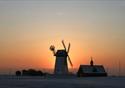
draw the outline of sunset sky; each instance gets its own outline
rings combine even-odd
[[[92,56],[94,60],[95,64],[103,64],[108,72],[111,72],[111,74],[118,74],[119,63],[120,61],[121,74],[125,74],[125,16],[125,0],[0,0],[0,73],[8,73],[12,71],[19,69],[25,69],[32,68],[37,69],[54,68],[55,58],[52,53],[49,49],[50,45],[55,45],[56,49],[63,49],[61,42],[62,39],[64,39],[66,44],[71,43],[71,48],[69,54],[71,59],[74,66],[73,68],[78,68],[80,64],[89,64],[90,58]],[[69,68],[71,67],[69,64]]]

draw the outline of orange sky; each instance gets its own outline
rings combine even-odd
[[[16,69],[26,69],[31,68],[38,69],[49,68],[53,69],[54,67],[55,62],[55,58],[52,53],[49,49],[50,45],[53,44],[55,45],[56,49],[62,49],[63,47],[60,40],[57,37],[57,40],[51,40],[49,41],[47,40],[43,42],[42,41],[31,43],[32,42],[27,42],[27,44],[21,44],[16,42],[16,44],[13,43],[13,46],[9,47],[10,45],[10,44],[5,46],[2,50],[1,55],[1,60],[0,69],[4,70],[1,72],[7,72],[12,70],[13,71]],[[73,68],[78,68],[80,64],[89,64],[90,58],[92,55],[96,64],[103,64],[107,70],[107,68],[115,68],[116,73],[118,70],[118,62],[120,59],[123,69],[124,64],[123,60],[124,56],[122,53],[113,52],[109,50],[105,51],[107,50],[98,47],[92,48],[94,47],[89,45],[91,44],[83,43],[85,44],[80,44],[78,40],[71,40],[70,43],[71,43],[71,47],[69,55],[70,55],[72,62],[74,66]],[[68,41],[67,39],[66,44],[68,44],[69,40]],[[70,64],[69,67],[71,67]],[[4,48],[7,47],[9,48]]]

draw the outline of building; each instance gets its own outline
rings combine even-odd
[[[80,66],[78,70],[77,75],[79,77],[98,77],[107,76],[107,74],[103,66],[104,65],[94,65],[94,63],[92,59],[91,58],[90,65],[80,65]]]
[[[54,74],[58,75],[63,74],[63,75],[68,74],[68,70],[67,57],[67,52],[64,50],[57,50],[57,53],[55,54],[56,58],[55,65]]]
[[[69,73],[68,69],[68,65],[67,61],[69,61],[70,65],[73,66],[73,65],[70,58],[68,54],[70,49],[70,42],[67,49],[66,46],[63,40],[62,41],[62,42],[64,49],[60,49],[56,51],[55,50],[55,46],[53,45],[50,46],[50,50],[54,53],[53,54],[56,58],[55,63],[54,74],[57,75],[68,75]]]

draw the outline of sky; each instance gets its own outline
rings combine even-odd
[[[52,53],[49,49],[50,45],[54,45],[56,48],[56,50],[63,48],[61,41],[64,39],[67,46],[70,41],[71,45],[69,55],[73,64],[73,68],[78,69],[80,64],[89,64],[91,55],[92,56],[95,64],[101,64],[105,67],[107,72],[113,75],[119,74],[124,75],[125,73],[125,15],[125,0],[0,0],[0,73],[7,73],[12,72],[18,69],[27,69],[31,68],[38,69],[54,69],[55,59]],[[68,64],[69,68],[72,67]],[[120,72],[118,71],[120,67]]]

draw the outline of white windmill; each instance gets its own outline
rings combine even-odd
[[[64,75],[62,74],[68,74],[69,72],[68,73],[68,68],[67,57],[69,61],[71,66],[73,67],[73,65],[68,54],[70,49],[70,42],[69,44],[67,50],[64,42],[62,39],[62,42],[64,49],[59,50],[58,49],[56,53],[55,48],[55,46],[53,45],[50,46],[50,50],[53,51],[53,55],[56,56],[55,65],[54,74],[62,75],[60,74]]]

